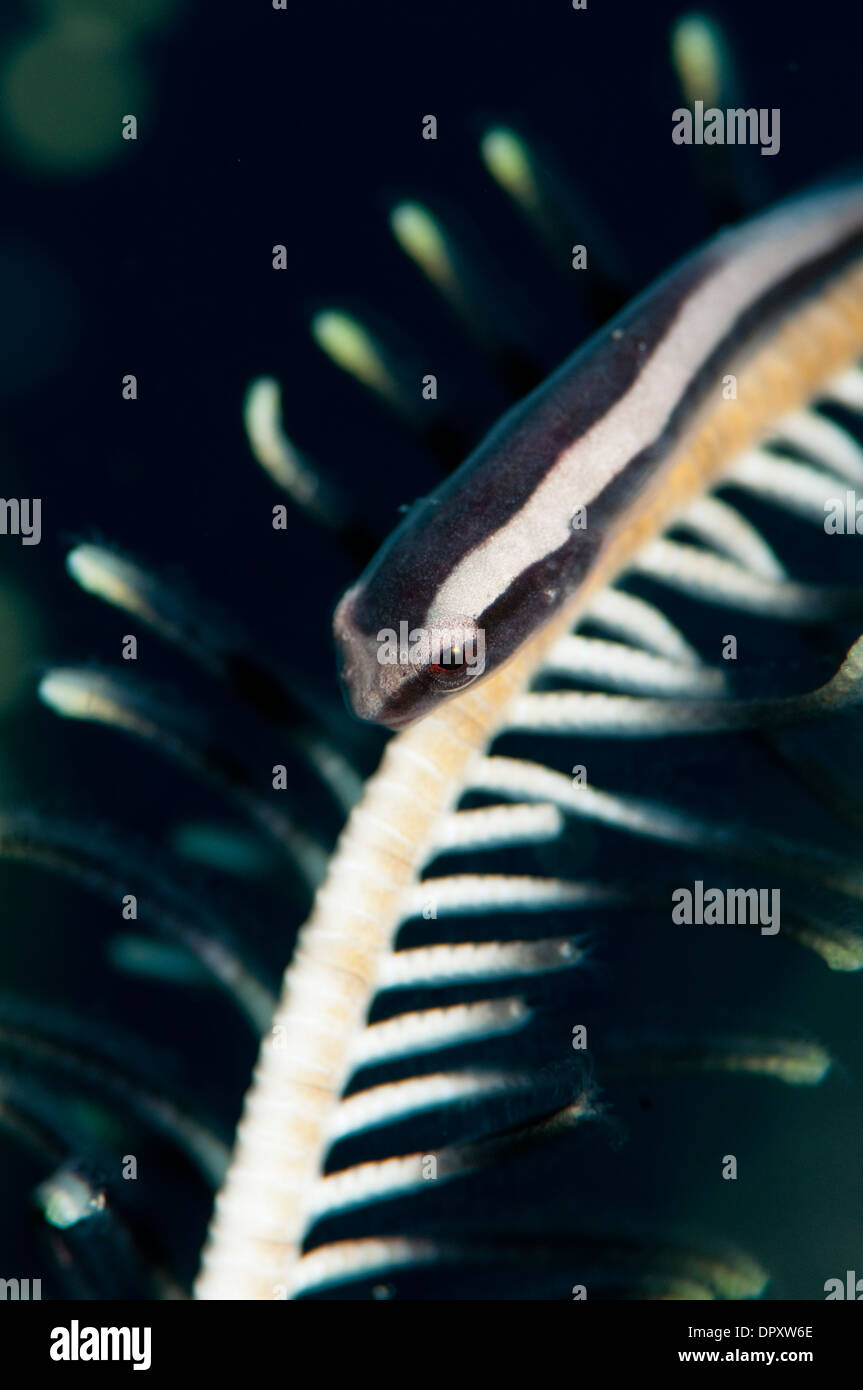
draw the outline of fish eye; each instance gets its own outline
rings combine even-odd
[[[452,690],[462,688],[476,679],[480,672],[475,665],[466,661],[454,662],[430,663],[425,669],[425,674],[436,684]]]
[[[441,655],[441,662],[430,662],[430,669],[436,673],[445,673],[450,672],[454,674],[464,671],[469,666],[469,660],[465,644],[459,641],[454,641]]]
[[[485,647],[484,634],[477,626],[473,619],[457,617],[433,625],[426,634],[427,644],[422,661],[417,664],[421,674],[435,683],[449,690],[461,689],[482,674],[485,666]]]

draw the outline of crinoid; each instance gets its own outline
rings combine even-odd
[[[863,874],[857,858],[863,811],[855,779],[863,695],[863,591],[855,586],[856,544],[825,531],[825,508],[856,519],[852,493],[863,488],[863,452],[853,433],[863,408],[863,275],[857,263],[747,365],[720,431],[689,436],[692,491],[651,509],[635,557],[611,552],[592,585],[493,675],[394,737],[367,782],[356,771],[374,755],[377,737],[259,658],[244,637],[136,562],[94,541],[75,545],[67,560],[74,581],[177,647],[212,679],[232,737],[224,744],[185,699],[103,671],[63,667],[42,676],[41,698],[56,711],[135,734],[201,777],[249,818],[257,834],[207,841],[211,864],[222,854],[251,885],[244,901],[191,878],[187,862],[44,816],[6,816],[0,823],[2,853],[65,873],[161,930],[170,944],[156,957],[153,940],[127,936],[115,949],[120,965],[218,982],[263,1042],[229,1162],[229,1143],[177,1096],[158,1059],[132,1040],[40,1009],[3,1007],[0,1033],[5,1066],[0,1117],[50,1168],[37,1200],[74,1287],[94,1296],[183,1296],[186,1281],[157,1217],[163,1198],[128,1196],[118,1172],[139,1131],[154,1131],[189,1160],[195,1176],[164,1179],[202,1194],[219,1188],[195,1292],[201,1298],[360,1297],[755,1298],[788,1253],[768,1238],[733,1178],[740,1162],[763,1203],[773,1189],[785,1213],[799,1200],[798,1179],[776,1156],[830,1118],[792,1087],[819,1088],[839,1054],[854,1067],[847,1035],[816,1037],[810,1015],[795,1012],[819,961],[838,973],[863,967]],[[370,543],[326,478],[283,434],[279,386],[265,378],[250,386],[244,415],[251,451],[288,497],[358,557]],[[455,243],[422,204],[405,202],[392,213],[395,237],[521,392],[536,377],[531,362],[483,319]],[[391,359],[359,321],[334,309],[315,318],[314,335],[333,359],[420,426],[432,447],[451,460],[462,447],[451,421],[428,430]],[[569,222],[528,143],[500,127],[482,138],[484,164],[547,237]],[[266,898],[268,918],[293,913],[278,951],[290,955],[280,998],[246,951],[244,925]],[[782,931],[739,917],[743,897],[782,892]],[[611,256],[590,291],[603,315],[621,299]],[[58,1078],[90,1095],[112,1123],[57,1102]],[[684,909],[708,898],[723,909],[696,926]],[[722,168],[709,186],[722,207],[733,194]],[[694,82],[682,39],[676,57],[686,85]],[[331,826],[347,812],[347,822],[330,854]]]

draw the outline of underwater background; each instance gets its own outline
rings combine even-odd
[[[3,496],[42,498],[41,544],[0,536],[0,814],[29,810],[180,854],[188,887],[217,902],[275,985],[309,905],[300,882],[225,800],[146,746],[90,724],[59,720],[36,699],[46,668],[88,662],[117,669],[125,633],[140,638],[134,677],[177,692],[194,728],[241,745],[265,796],[283,746],[240,727],[231,700],[134,620],[80,592],[63,567],[69,544],[94,537],[116,545],[233,618],[263,662],[286,669],[310,703],[332,711],[336,736],[365,773],[374,767],[383,738],[342,716],[329,631],[331,612],[357,565],[297,509],[274,531],[275,487],[253,461],[241,419],[247,385],[264,374],[281,382],[286,433],[345,492],[366,529],[382,536],[442,476],[432,448],[313,345],[310,316],[333,305],[354,312],[380,335],[408,374],[439,376],[438,424],[472,447],[512,398],[394,242],[387,221],[395,202],[420,198],[460,237],[477,266],[477,289],[544,375],[596,326],[564,253],[556,266],[480,163],[479,138],[495,123],[518,130],[600,218],[621,257],[623,290],[636,292],[714,230],[693,151],[671,144],[671,112],[683,103],[668,52],[679,4],[490,0],[271,6],[268,0],[198,4],[184,0],[8,0],[0,15],[0,449]],[[822,1298],[825,1279],[863,1268],[863,1056],[860,981],[789,945],[767,950],[759,939],[687,937],[649,918],[591,925],[595,956],[563,1018],[612,1026],[621,1037],[688,1035],[708,1014],[716,1031],[821,1041],[837,1060],[823,1087],[784,1087],[759,1078],[643,1078],[614,1097],[615,1117],[546,1204],[555,1223],[598,1216],[636,1234],[690,1240],[712,1231],[754,1255],[772,1275],[767,1298]],[[250,1029],[216,990],[133,971],[120,908],[62,877],[0,859],[0,990],[9,1009],[66,1021],[83,1044],[102,1028],[117,1031],[116,1057],[130,1046],[229,1141],[257,1047]],[[861,16],[841,0],[814,4],[762,1],[714,10],[733,51],[742,104],[781,109],[781,150],[774,158],[740,150],[740,203],[753,209],[859,164]],[[138,1180],[114,1184],[112,1198],[157,1262],[188,1288],[209,1216],[207,1187],[167,1141],[93,1102],[63,1077],[46,1086],[47,1103],[83,1142],[73,1156],[101,1175],[102,1150],[138,1156]],[[794,837],[836,833],[764,780],[748,753],[696,742],[680,770],[670,741],[600,750],[610,783],[762,823],[778,803]],[[18,1137],[0,1133],[0,1277],[43,1278],[43,1295],[116,1296],[108,1257],[86,1250],[86,1277],[59,1263],[31,1194],[50,1171]],[[855,579],[863,555],[797,529],[797,570],[819,583]],[[332,804],[296,762],[289,762],[293,807],[330,844],[339,828]],[[751,633],[765,664],[783,662],[785,633],[709,612],[710,634]],[[3,1051],[0,1028],[0,1094],[27,1095],[29,1060]],[[506,1197],[508,1221],[530,1226],[539,1165]],[[851,722],[824,755],[853,766],[860,730]],[[733,1152],[742,1166],[737,1183],[719,1182],[719,1157]],[[438,140],[420,138],[424,114],[437,115]],[[125,114],[138,116],[138,140],[120,138]],[[124,374],[137,375],[138,400],[121,399]],[[627,877],[652,853],[628,846]],[[579,871],[599,852],[585,829]],[[288,269],[273,271],[272,246],[287,246]],[[131,1275],[120,1297],[147,1291]],[[800,758],[820,757],[814,732]]]

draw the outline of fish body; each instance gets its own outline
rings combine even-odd
[[[736,381],[748,362],[863,258],[863,184],[855,183],[805,195],[720,234],[641,295],[503,418],[452,476],[410,510],[336,609],[334,629],[345,696],[358,717],[398,728],[421,717],[471,683],[496,671],[588,582],[612,544],[619,558],[644,543],[644,518],[652,508],[667,521],[667,508],[655,507],[658,494],[684,497],[674,470],[693,466],[685,454],[685,442],[711,419],[740,408]]]

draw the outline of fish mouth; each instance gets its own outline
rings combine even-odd
[[[333,634],[336,651],[338,677],[346,705],[353,715],[363,721],[393,728],[397,725],[390,722],[389,699],[385,688],[386,670],[377,659],[377,647],[373,639],[359,625],[356,618],[357,590],[353,588],[347,591],[337,606],[333,618]],[[398,727],[406,720],[399,719]]]
[[[369,722],[380,722],[381,703],[371,678],[367,656],[367,639],[358,626],[355,619],[356,599],[356,589],[349,589],[338,603],[333,616],[332,629],[336,652],[338,678],[347,707],[356,717]]]
[[[441,699],[441,691],[430,687],[419,671],[396,664],[384,664],[379,659],[380,648],[376,638],[361,627],[356,618],[357,588],[347,591],[337,606],[333,618],[333,633],[336,650],[338,676],[346,705],[353,715],[364,722],[377,724],[395,731],[412,724],[429,712]]]

